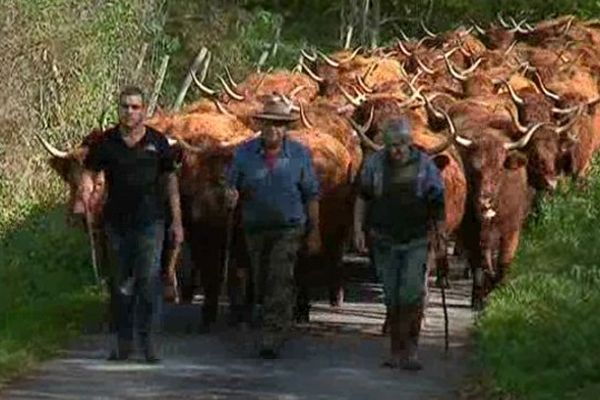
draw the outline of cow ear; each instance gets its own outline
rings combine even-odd
[[[433,161],[439,170],[442,171],[445,169],[450,162],[449,156],[442,154],[433,157]]]
[[[517,169],[523,167],[527,165],[527,159],[525,155],[520,152],[515,151],[510,153],[506,159],[504,164],[505,168],[510,169]]]

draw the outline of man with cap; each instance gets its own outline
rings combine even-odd
[[[262,328],[260,335],[260,356],[264,358],[276,358],[292,322],[295,299],[294,270],[298,252],[306,239],[306,249],[310,255],[316,253],[320,247],[318,194],[319,186],[313,169],[311,155],[308,149],[300,143],[287,137],[288,125],[300,117],[291,111],[291,107],[278,96],[273,96],[265,102],[263,112],[254,115],[261,128],[260,136],[247,142],[236,151],[229,174],[229,199],[233,205],[239,198],[242,214],[242,224],[251,261],[254,302],[253,316]]]
[[[443,232],[444,214],[444,189],[439,170],[428,156],[413,146],[410,129],[410,121],[405,117],[388,121],[383,130],[385,147],[372,154],[366,159],[360,175],[360,189],[354,211],[355,245],[358,251],[366,251],[365,231],[369,234],[373,261],[384,288],[385,303],[388,310],[391,345],[391,357],[382,364],[387,367],[417,370],[422,368],[417,356],[417,348],[424,308],[426,289],[426,263],[428,251],[428,235],[433,224],[437,224],[436,232]]]

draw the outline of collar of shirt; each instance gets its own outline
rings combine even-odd
[[[286,137],[284,137],[282,143],[281,151],[279,152],[278,157],[290,158],[289,157],[289,145],[288,141]],[[264,156],[265,155],[265,151],[261,138],[257,138],[256,141],[256,146],[255,151],[256,153]]]

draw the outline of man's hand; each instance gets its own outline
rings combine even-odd
[[[170,237],[174,246],[178,246],[179,245],[183,242],[184,238],[184,232],[182,224],[180,220],[178,221],[173,221],[169,229]]]
[[[235,208],[239,199],[239,193],[236,189],[232,188],[226,188],[225,191],[224,200],[226,209],[230,210]]]
[[[320,231],[317,227],[310,229],[307,238],[307,251],[309,255],[314,255],[318,253],[321,249],[322,244],[321,241]]]
[[[354,244],[355,248],[359,253],[363,253],[363,254],[367,252],[366,240],[366,236],[364,231],[361,229],[359,229],[355,231],[354,236]]]

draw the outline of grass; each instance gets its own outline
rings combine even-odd
[[[578,189],[572,184],[565,184],[557,195],[544,201],[541,210],[527,230],[512,271],[510,283],[504,288],[494,293],[490,304],[478,324],[479,358],[491,374],[499,391],[525,399],[596,399],[600,388],[600,358],[597,351],[600,346],[600,317],[598,313],[600,306],[600,211],[597,206],[600,200],[600,170],[597,162],[592,170],[586,189]]]

